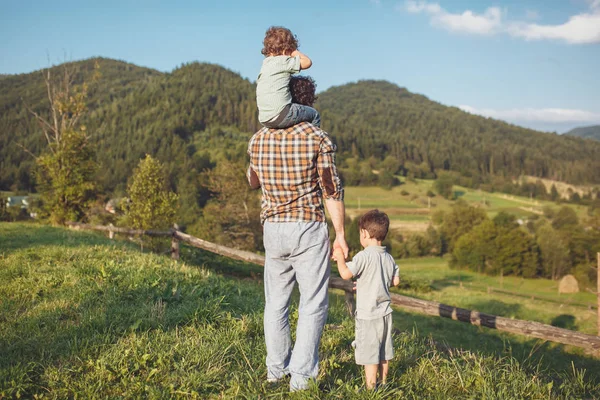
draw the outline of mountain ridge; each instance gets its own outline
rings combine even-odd
[[[567,135],[579,137],[587,139],[591,139],[600,141],[600,125],[591,125],[593,126],[578,127],[570,130],[564,134]]]
[[[458,108],[444,105],[387,81],[367,79],[328,88],[320,94],[315,107],[322,113],[323,127],[337,143],[340,162],[353,157],[361,159],[395,157],[402,166],[395,172],[420,177],[435,177],[440,170],[451,170],[468,177],[476,184],[497,176],[511,177],[529,175],[581,183],[600,183],[600,147],[578,138],[549,134],[466,113]],[[260,127],[256,119],[255,83],[220,65],[195,62],[184,64],[170,72],[162,72],[122,61],[103,58],[93,58],[67,64],[76,70],[76,83],[90,80],[98,64],[101,78],[89,86],[89,112],[84,122],[98,148],[98,160],[104,165],[100,180],[107,191],[124,190],[130,172],[144,154],[153,154],[167,164],[173,186],[178,186],[178,177],[186,168],[199,173],[204,164],[197,160],[210,157],[220,146],[244,160],[246,140]],[[38,155],[45,143],[32,117],[24,108],[24,101],[38,112],[47,113],[48,107],[41,71],[26,74],[12,75],[0,81],[0,189],[20,188],[30,190],[34,183],[29,175],[34,161],[19,148],[17,142]],[[64,66],[60,65],[50,70],[54,73]]]

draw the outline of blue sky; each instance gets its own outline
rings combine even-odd
[[[298,36],[301,50],[313,59],[313,67],[306,72],[316,79],[319,90],[363,79],[385,79],[447,105],[458,106],[468,111],[539,129],[563,132],[573,127],[600,124],[600,0],[507,0],[499,1],[477,0],[359,0],[333,1],[328,0],[274,1],[256,0],[180,1],[130,0],[94,2],[88,1],[0,0],[0,74],[30,72],[67,59],[72,61],[101,55],[168,72],[185,62],[202,61],[220,64],[254,81],[260,67],[262,42],[265,30],[272,25],[285,25]]]

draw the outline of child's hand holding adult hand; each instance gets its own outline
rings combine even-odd
[[[343,260],[345,259],[343,250],[342,249],[340,245],[336,243],[334,243],[332,257],[335,261]]]

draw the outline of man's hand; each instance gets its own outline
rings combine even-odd
[[[333,250],[334,256],[337,249],[341,250],[343,257],[344,260],[348,258],[349,250],[348,246],[344,237],[342,236],[336,236],[336,238],[333,244]]]

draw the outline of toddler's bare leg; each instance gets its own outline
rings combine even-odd
[[[364,366],[365,370],[365,377],[367,389],[374,389],[376,385],[377,379],[377,374],[379,365],[377,364],[373,364],[375,365],[366,365]]]
[[[385,361],[380,362],[379,367],[379,376],[382,384],[385,384],[386,382],[388,373],[389,365],[387,360],[383,360]]]

